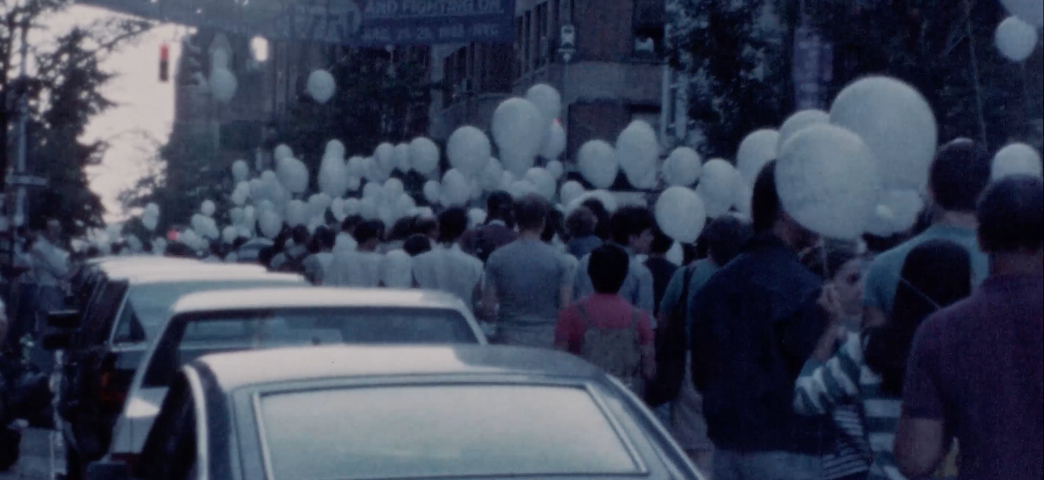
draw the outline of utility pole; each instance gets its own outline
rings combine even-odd
[[[26,172],[27,140],[26,135],[26,127],[28,112],[26,68],[28,51],[27,35],[28,31],[28,19],[24,19],[22,23],[20,54],[21,59],[18,83],[21,87],[18,103],[19,116],[17,130],[17,153],[16,173],[20,176],[24,176]],[[19,184],[17,193],[16,208],[13,223],[17,226],[24,225],[26,218],[26,188],[25,184]]]

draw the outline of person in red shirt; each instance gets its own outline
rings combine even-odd
[[[617,294],[629,271],[629,256],[621,247],[607,244],[599,247],[591,253],[588,270],[595,292],[579,300],[560,311],[555,333],[555,347],[578,355],[615,376],[635,391],[640,393],[642,381],[655,377],[654,336],[649,315],[628,302]]]

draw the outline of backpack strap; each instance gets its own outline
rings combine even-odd
[[[640,319],[641,313],[638,308],[632,307],[632,315],[630,327],[632,330],[636,330],[638,326]]]

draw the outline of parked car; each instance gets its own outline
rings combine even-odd
[[[96,290],[83,313],[69,311],[53,313],[48,321],[55,330],[45,336],[44,347],[63,352],[52,383],[58,386],[55,397],[59,428],[65,439],[69,477],[74,480],[80,477],[83,465],[104,455],[110,444],[112,428],[121,410],[134,373],[150,341],[155,335],[172,304],[183,295],[199,291],[237,289],[266,286],[297,286],[307,284],[302,276],[281,274],[270,274],[253,267],[195,264],[189,265],[158,264],[104,268]]]
[[[133,473],[137,480],[182,480],[204,478],[231,480],[263,479],[282,480],[417,478],[527,478],[702,479],[694,466],[639,398],[599,369],[574,356],[556,351],[494,346],[337,346],[249,351],[204,356],[187,365],[175,377]],[[123,462],[109,461],[93,464],[89,480],[127,479],[130,474]]]
[[[130,387],[127,401],[113,431],[111,457],[132,463],[142,447],[171,381],[182,366],[203,355],[227,351],[309,345],[356,344],[485,344],[486,340],[469,309],[455,295],[418,290],[311,288],[285,288],[195,293],[181,298],[171,309],[170,319],[163,325],[144,357]]]

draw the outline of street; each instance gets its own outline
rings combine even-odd
[[[49,480],[51,476],[51,467],[50,430],[30,428],[23,431],[23,438],[21,444],[21,456],[18,463],[8,471],[0,473],[0,480],[30,479],[35,480]]]

